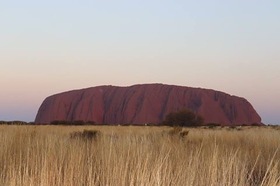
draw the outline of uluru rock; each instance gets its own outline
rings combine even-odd
[[[105,86],[101,86],[61,93],[51,96],[45,99],[39,109],[34,123],[40,123],[47,124],[56,120],[75,121],[79,120],[88,121],[94,121],[99,124],[133,124],[158,123],[162,122],[168,113],[184,109],[189,109],[202,116],[206,123],[220,123],[226,125],[232,125],[261,123],[261,119],[253,107],[246,99],[221,92],[208,89],[194,88],[178,86],[158,84],[146,84],[127,87]]]

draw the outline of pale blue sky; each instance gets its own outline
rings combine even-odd
[[[279,84],[280,76],[280,1],[237,0],[233,1],[181,1],[177,0],[169,1],[83,1],[49,0],[44,2],[27,0],[26,1],[13,0],[0,2],[0,75],[0,120],[20,120],[33,121],[38,108],[45,97],[60,92],[75,89],[101,85],[128,85],[144,83],[160,83],[216,89],[222,91],[248,99],[261,116],[265,123],[280,123],[280,88]]]

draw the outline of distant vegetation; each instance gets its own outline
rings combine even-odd
[[[199,126],[203,125],[204,121],[204,119],[200,116],[196,114],[190,110],[181,110],[177,112],[172,112],[166,116],[165,120],[163,122],[164,125],[173,126],[179,126],[183,127],[192,126]]]
[[[192,126],[202,126],[204,122],[204,119],[200,116],[196,114],[190,110],[184,110],[186,109],[176,112],[172,112],[166,116],[165,120],[162,123],[158,124],[153,124],[149,123],[147,124],[143,124],[141,125],[152,126],[159,126],[163,125],[168,126],[178,126],[183,127]],[[61,120],[56,120],[49,123],[52,125],[93,125],[97,124],[93,121],[89,121],[77,120],[73,121]],[[133,125],[134,124],[119,124],[125,126]],[[103,124],[106,125],[110,125],[108,124]],[[138,126],[140,125],[142,124],[138,124]]]
[[[0,121],[0,125],[4,125],[2,124],[9,125],[27,125],[34,124],[34,122],[30,122],[20,121],[15,120],[17,121]]]
[[[56,120],[54,121],[53,121],[49,124],[54,125],[93,125],[96,123],[93,121],[88,121],[78,120],[72,121],[60,120]]]
[[[134,124],[103,124],[97,123],[94,121],[89,121],[75,120],[75,121],[57,120],[53,121],[49,124],[45,124],[30,122],[21,121],[17,120],[13,121],[6,121],[0,120],[0,125],[35,125],[33,124],[40,125],[59,125],[72,126],[70,125],[76,126],[87,125],[108,126],[113,126],[117,125],[124,126],[166,126],[177,127],[175,126],[182,127],[192,127],[207,126],[210,128],[223,127],[227,127],[227,125],[223,125],[219,123],[205,123],[203,122],[203,118],[200,116],[195,115],[194,113],[190,111],[182,110],[183,111],[173,112],[168,115],[167,116],[163,122],[159,123]],[[254,123],[253,124],[233,125],[236,126],[255,126],[257,127],[264,126],[266,125]],[[275,126],[271,124],[267,126]],[[276,127],[280,125],[275,125]]]

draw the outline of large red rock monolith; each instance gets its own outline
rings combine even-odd
[[[221,92],[208,89],[194,88],[178,86],[158,84],[146,84],[142,85],[136,85],[128,87],[102,86],[66,92],[51,96],[45,99],[39,109],[34,123],[47,124],[55,120],[59,120],[74,121],[78,120],[89,121],[94,121],[99,124],[135,124],[158,123],[162,122],[168,113],[184,109],[190,109],[203,117],[206,123],[220,123],[226,125],[232,125],[261,123],[261,119],[253,107],[246,99],[234,96]]]

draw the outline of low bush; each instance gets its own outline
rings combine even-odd
[[[101,132],[97,130],[85,130],[81,132],[81,131],[71,133],[70,136],[71,139],[76,139],[91,140],[96,140],[101,134]]]
[[[204,120],[202,117],[189,110],[183,109],[185,110],[183,110],[176,112],[172,112],[166,116],[165,120],[163,122],[164,125],[173,126],[179,126],[183,127],[188,126],[200,126],[203,124]]]

